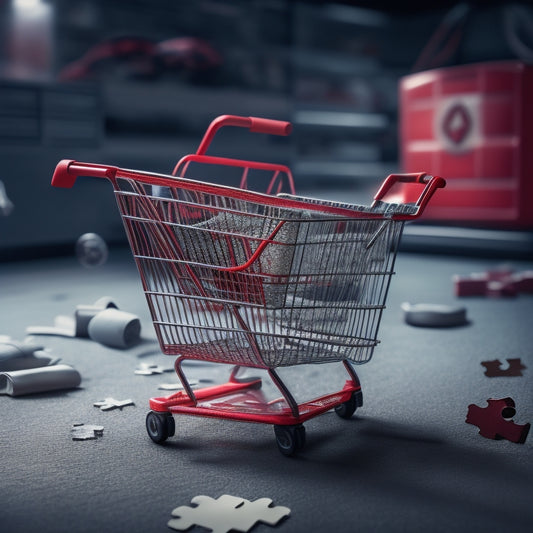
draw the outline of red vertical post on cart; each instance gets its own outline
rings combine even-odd
[[[533,210],[530,205],[533,198],[533,68],[518,61],[503,61],[437,69],[405,76],[400,83],[400,152],[402,172],[415,172],[421,169],[447,179],[447,187],[437,195],[425,213],[423,218],[435,221],[463,222],[484,227],[513,228],[533,228]],[[404,186],[401,199],[405,202],[415,201],[416,192]]]

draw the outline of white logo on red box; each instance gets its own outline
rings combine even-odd
[[[460,96],[455,96],[441,100],[437,107],[435,115],[435,137],[441,142],[445,149],[451,152],[465,152],[471,150],[480,143],[480,97],[477,95],[462,95]]]

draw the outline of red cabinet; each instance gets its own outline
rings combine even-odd
[[[409,172],[425,171],[445,178],[448,186],[437,194],[424,215],[425,219],[491,227],[503,227],[518,228],[533,227],[533,83],[533,67],[517,61],[502,61],[445,68],[422,72],[404,77],[400,83],[400,144],[402,171]],[[410,189],[402,190],[403,201],[417,200]]]

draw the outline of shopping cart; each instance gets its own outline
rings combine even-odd
[[[174,435],[176,413],[272,424],[280,451],[287,456],[303,448],[305,440],[304,421],[333,409],[341,418],[349,418],[362,403],[361,385],[353,365],[368,362],[378,341],[377,334],[404,222],[419,217],[436,189],[445,186],[444,179],[421,174],[390,175],[383,183],[370,206],[357,206],[295,196],[291,172],[286,166],[209,156],[204,154],[218,128],[226,125],[245,127],[256,132],[287,135],[291,124],[267,119],[221,116],[211,124],[196,154],[183,157],[170,176],[65,160],[58,164],[51,183],[57,187],[71,187],[78,176],[104,177],[111,181],[140,276],[161,349],[165,354],[178,356],[174,368],[185,389],[166,397],[151,398],[146,424],[149,437],[158,444]],[[282,367],[319,363],[340,363],[348,374],[342,388],[298,403],[278,372]],[[186,358],[233,365],[228,382],[193,391],[181,366]],[[240,189],[186,178],[192,164],[225,166],[235,169],[242,175]],[[397,182],[422,184],[417,203],[401,205],[383,201],[392,186]],[[268,401],[262,393],[262,378],[239,378],[240,367],[263,368],[282,396]],[[268,172],[267,193],[246,190],[246,182],[251,171]]]

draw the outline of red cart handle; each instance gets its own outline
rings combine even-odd
[[[415,216],[421,215],[430,199],[438,188],[445,188],[446,182],[443,178],[436,176],[432,176],[425,173],[406,173],[404,174],[391,174],[385,179],[375,196],[372,207],[376,205],[379,201],[383,199],[392,187],[397,183],[411,183],[426,184],[415,205],[419,208]]]
[[[222,115],[213,120],[209,126],[197,150],[196,155],[204,155],[206,152],[214,136],[219,129],[224,126],[234,126],[247,128],[252,132],[276,135],[285,136],[289,135],[292,130],[292,126],[290,122],[254,117],[246,117],[230,115]]]
[[[52,178],[52,186],[64,188],[71,188],[74,184],[78,176],[101,177],[113,180],[118,169],[117,167],[104,165],[82,163],[72,160],[61,160],[57,165]]]
[[[173,176],[185,177],[188,167],[190,163],[231,166],[243,169],[240,188],[246,188],[248,169],[264,170],[273,173],[273,177],[267,189],[267,193],[271,193],[271,189],[274,185],[279,174],[286,176],[290,192],[295,193],[294,181],[290,170],[286,165],[257,162],[223,157],[216,157],[205,155],[217,131],[224,126],[233,126],[245,128],[252,132],[284,136],[289,135],[293,129],[290,122],[254,117],[246,117],[231,115],[222,115],[213,120],[209,126],[195,154],[186,155],[179,160],[172,171]]]

